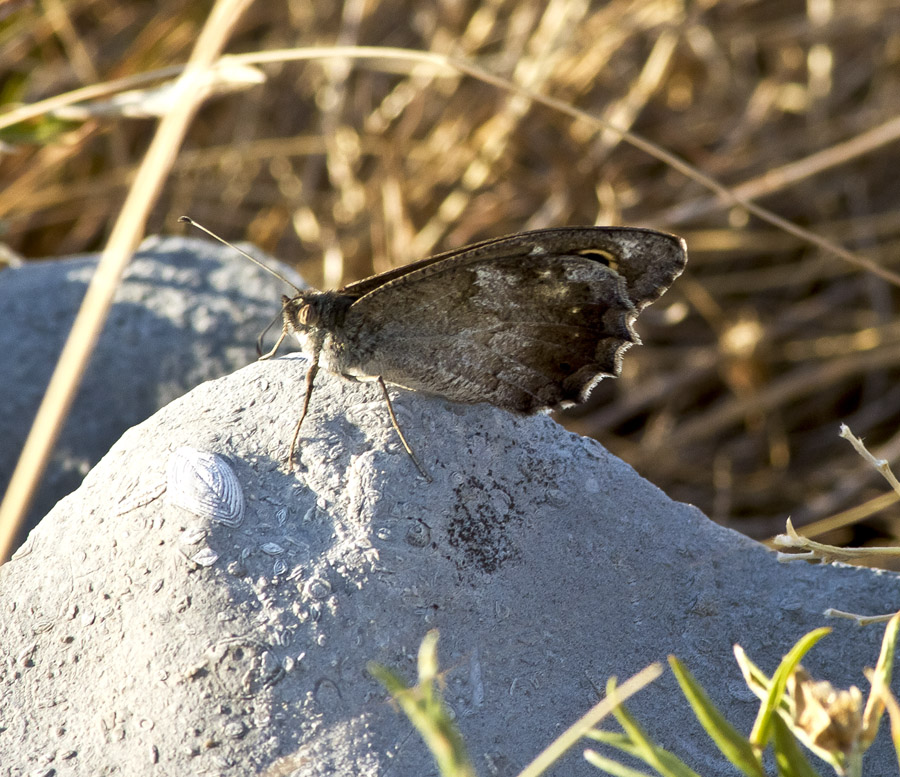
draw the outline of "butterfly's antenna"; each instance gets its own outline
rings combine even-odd
[[[274,276],[293,288],[298,294],[302,293],[300,289],[284,276],[275,270],[267,266],[263,263],[249,254],[216,234],[207,228],[186,216],[180,216],[178,222],[187,223],[201,230],[223,244],[233,249],[267,272]]]

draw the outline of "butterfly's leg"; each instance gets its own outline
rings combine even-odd
[[[429,482],[433,482],[432,478],[419,461],[409,445],[399,425],[395,414],[392,405],[386,385],[383,379],[379,375],[378,382],[382,389],[386,401],[389,414],[393,425],[406,451],[421,474]]]
[[[305,384],[305,391],[303,404],[300,418],[296,426],[290,448],[288,458],[288,469],[291,473],[294,467],[295,455],[296,449],[301,427],[308,410],[312,393],[314,380],[318,369],[318,353],[313,359],[306,375]]]

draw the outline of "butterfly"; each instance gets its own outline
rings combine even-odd
[[[282,296],[282,333],[274,347],[260,358],[271,358],[287,336],[294,335],[311,361],[305,383],[303,404],[288,458],[292,463],[300,430],[306,416],[319,366],[350,379],[378,381],[400,440],[424,477],[431,479],[414,454],[397,423],[386,384],[466,403],[486,402],[522,414],[583,402],[601,378],[619,376],[623,352],[640,341],[632,326],[641,310],[661,296],[683,270],[687,260],[685,243],[681,238],[654,230],[625,227],[564,227],[525,232],[488,240],[433,256],[329,291],[295,289],[295,296]]]

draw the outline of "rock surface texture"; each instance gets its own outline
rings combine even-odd
[[[425,483],[396,439],[379,389],[320,372],[293,473],[283,463],[299,412],[307,361],[293,356],[257,363],[195,389],[123,435],[75,492],[58,503],[0,574],[0,775],[344,775],[417,777],[437,772],[417,734],[365,669],[374,660],[414,680],[418,643],[436,627],[448,699],[480,775],[513,775],[595,702],[610,674],[625,678],[672,652],[683,659],[738,728],[749,732],[756,706],[730,653],[736,641],[768,673],[803,633],[822,624],[835,627],[803,663],[816,678],[866,688],[861,669],[877,659],[882,630],[824,620],[826,607],[868,613],[891,611],[898,602],[897,576],[861,569],[777,564],[773,553],[666,496],[593,441],[571,435],[546,416],[520,418],[488,406],[466,406],[392,389],[400,423],[435,482]],[[691,714],[668,672],[629,704],[651,734],[705,776],[732,773]],[[893,757],[884,730],[869,757],[867,774],[889,774]],[[580,744],[552,774],[597,775],[582,759]]]
[[[395,391],[397,415],[435,481],[426,485],[396,440],[377,388],[321,374],[293,475],[282,464],[297,415],[306,362],[296,357],[258,363],[196,389],[124,435],[73,495],[60,502],[0,573],[2,625],[0,684],[0,775],[25,774],[288,774],[428,775],[435,771],[418,737],[366,672],[366,661],[379,661],[413,678],[417,646],[426,631],[437,626],[450,703],[481,774],[512,775],[594,702],[609,675],[627,676],[671,652],[680,655],[737,723],[748,730],[755,706],[730,655],[736,641],[767,671],[804,631],[823,624],[826,606],[873,613],[896,606],[897,578],[861,569],[779,565],[770,552],[661,493],[594,442],[568,434],[547,417],[518,418],[486,406],[469,407]],[[706,775],[727,770],[681,700],[668,674],[630,705],[655,735]],[[862,684],[861,667],[875,662],[881,631],[838,622],[806,663],[813,674],[841,685]],[[558,774],[595,774],[574,752]]]
[[[148,238],[134,258],[119,289],[107,323],[30,515],[31,527],[62,498],[79,486],[84,475],[126,430],[145,419],[161,407],[201,383],[228,373],[256,359],[256,337],[278,312],[280,295],[286,291],[284,284],[228,248],[204,239]],[[56,361],[97,264],[96,255],[33,263],[0,272],[0,391],[0,493],[4,492]],[[291,272],[278,264],[280,272]]]

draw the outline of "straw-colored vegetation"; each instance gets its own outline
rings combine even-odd
[[[297,266],[313,285],[330,287],[473,240],[544,226],[601,223],[651,226],[681,234],[690,246],[689,270],[638,323],[646,345],[629,352],[622,380],[603,382],[589,405],[561,419],[574,430],[594,436],[669,493],[756,537],[776,533],[790,514],[798,528],[882,496],[881,481],[837,434],[845,421],[876,455],[892,459],[900,453],[900,327],[895,284],[714,198],[706,188],[618,136],[475,78],[442,68],[398,61],[328,60],[273,63],[242,71],[202,106],[150,220],[148,233],[178,233],[177,217],[186,213],[231,240],[247,240]],[[889,0],[789,3],[642,0],[455,3],[346,0],[335,2],[255,3],[237,25],[227,49],[231,53],[331,45],[395,46],[448,54],[650,139],[747,198],[893,272],[900,272],[898,190],[900,162],[900,11]],[[44,114],[0,131],[0,241],[28,259],[102,248],[155,126],[155,119],[126,115],[153,109],[152,94],[138,94],[128,112],[101,97],[60,114]],[[195,3],[8,0],[0,5],[0,105],[7,109],[87,86],[185,62],[207,12]],[[864,529],[831,531],[830,542],[892,541],[897,506],[878,501]]]

